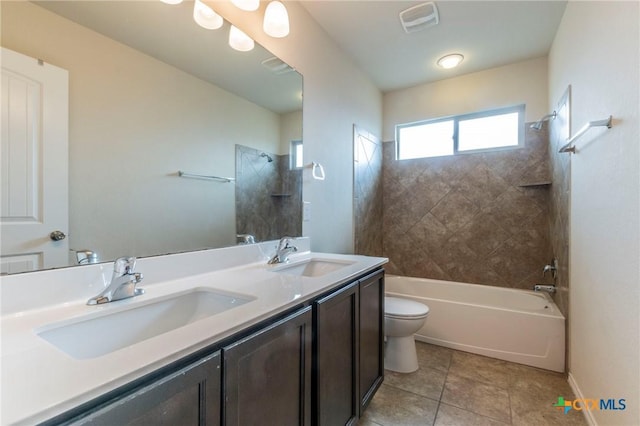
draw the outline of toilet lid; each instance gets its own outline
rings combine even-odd
[[[385,297],[385,314],[387,317],[408,318],[413,318],[426,317],[429,312],[429,307],[421,303],[408,299],[393,297]]]

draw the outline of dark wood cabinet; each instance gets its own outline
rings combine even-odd
[[[358,391],[358,350],[359,298],[359,284],[357,281],[319,300],[314,304],[315,354],[314,370],[315,374],[315,425],[337,425],[356,424],[359,414]]]
[[[346,425],[355,424],[366,408],[383,381],[384,369],[384,271],[378,271],[359,280],[315,302],[314,306],[315,354],[315,424],[320,426],[331,425]]]
[[[69,423],[75,425],[137,425],[142,426],[151,425],[158,426],[162,425],[207,426],[220,424],[220,351],[218,351],[153,382],[120,397]]]
[[[76,425],[182,425],[207,426],[226,425],[233,426],[272,425],[285,426],[310,425],[327,426],[356,424],[383,380],[384,366],[383,352],[384,322],[384,270],[379,270],[320,296],[306,301],[294,312],[269,319],[222,342],[152,374],[47,421],[45,425],[71,424]]]
[[[240,426],[263,425],[311,425],[311,373],[312,351],[312,316],[311,307],[307,307],[232,344],[223,348],[224,367],[223,378],[224,399],[223,408],[223,424]]]
[[[361,416],[377,390],[382,383],[384,374],[384,272],[378,272],[363,278],[359,282],[359,301],[360,305],[359,314],[359,405],[359,413]]]

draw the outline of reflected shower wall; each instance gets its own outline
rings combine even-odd
[[[250,234],[254,236],[257,242],[278,239],[284,236],[302,236],[302,170],[298,169],[290,170],[290,155],[279,155],[236,144],[236,234]]]

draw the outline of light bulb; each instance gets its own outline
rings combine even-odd
[[[196,23],[202,27],[208,29],[214,30],[220,28],[223,24],[223,18],[219,15],[210,7],[206,5],[200,0],[195,0],[194,6],[193,17]]]
[[[254,11],[258,9],[259,7],[259,0],[231,0],[231,3],[235,5],[237,7],[242,10],[249,11]]]
[[[266,8],[263,24],[263,29],[267,35],[277,38],[281,38],[287,36],[289,33],[289,19],[287,11],[283,3],[279,1],[271,1]]]
[[[464,56],[460,54],[452,54],[444,56],[437,61],[437,64],[441,67],[447,69],[453,68],[457,66],[461,63],[464,58]]]
[[[183,0],[160,0],[164,3],[172,5],[180,4]]]
[[[254,47],[254,41],[248,36],[243,32],[236,27],[232,25],[229,32],[229,44],[233,49],[244,52],[252,50]]]

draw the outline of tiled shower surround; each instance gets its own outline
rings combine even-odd
[[[558,261],[558,268],[556,280],[557,291],[554,297],[556,303],[564,316],[568,319],[569,273],[569,219],[570,197],[570,175],[571,155],[567,153],[558,153],[559,148],[567,142],[557,135],[558,129],[551,120],[548,124],[550,136],[550,166],[553,184],[550,193],[550,236],[552,248]]]
[[[267,153],[273,161],[269,162],[267,157],[260,157],[262,151],[240,145],[236,145],[236,234],[250,234],[254,236],[257,242],[278,239],[285,235],[296,236],[302,235],[302,170],[290,170],[290,156]]]
[[[551,277],[542,278],[542,268],[553,258],[549,234],[549,164],[546,129],[535,131],[526,124],[526,139],[524,148],[461,155],[396,161],[393,142],[383,143],[383,241],[384,253],[390,260],[386,270],[393,274],[516,288],[531,289],[535,283],[552,283]],[[380,232],[370,228],[369,232]]]
[[[382,180],[382,143],[362,128],[354,127],[354,179],[355,245],[355,253],[373,256],[383,256],[383,236],[379,225],[383,223]]]

